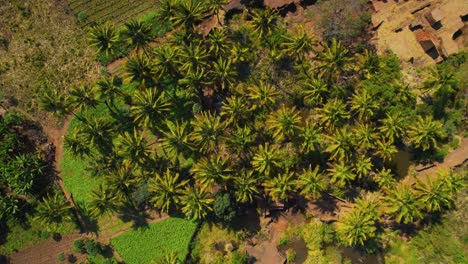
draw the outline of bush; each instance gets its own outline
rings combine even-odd
[[[249,259],[249,255],[245,252],[239,253],[241,252],[236,251],[232,253],[231,258],[231,264],[243,264],[247,263]]]
[[[216,216],[222,223],[226,223],[228,224],[232,222],[236,215],[236,210],[232,202],[230,195],[227,193],[220,193],[216,195],[216,198],[214,202],[214,212]]]
[[[60,253],[59,255],[58,253],[57,260],[60,262],[64,262],[65,260],[65,254],[64,253]]]
[[[88,19],[88,15],[84,12],[80,12],[77,16],[78,20],[80,23],[84,23],[87,22]]]
[[[50,234],[49,232],[45,230],[40,230],[42,231],[39,231],[38,235],[40,239],[45,240],[49,238]]]
[[[83,240],[82,239],[78,239],[73,242],[73,252],[78,253],[85,253],[85,244]]]
[[[93,256],[95,256],[101,253],[101,247],[100,243],[96,242],[93,240],[88,240],[85,244],[85,248],[88,255]]]
[[[287,263],[291,263],[295,261],[296,257],[296,251],[292,248],[288,248],[285,253],[286,253],[286,255]]]

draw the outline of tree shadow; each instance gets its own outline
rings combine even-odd
[[[228,227],[232,230],[237,232],[242,230],[246,231],[250,234],[254,234],[261,230],[260,221],[260,217],[255,207],[248,205],[250,206],[242,207],[240,208],[237,215],[232,222]]]
[[[82,220],[85,226],[83,226],[81,231],[84,232],[89,233],[93,233],[98,236],[99,228],[98,223],[96,219],[92,217],[85,203],[81,201],[76,202],[75,200],[76,210],[77,214],[80,214]]]
[[[313,202],[313,204],[317,206],[317,207],[321,213],[328,213],[333,214],[336,209],[338,208],[336,200],[332,197],[328,195],[322,195],[322,196]]]
[[[137,210],[131,206],[126,206],[126,207],[122,209],[119,213],[119,217],[122,221],[127,222],[132,222],[132,227],[134,230],[136,229],[148,227],[149,221],[153,219],[146,211],[141,211]]]

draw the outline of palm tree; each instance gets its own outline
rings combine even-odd
[[[286,36],[283,44],[285,51],[291,54],[295,57],[300,60],[304,59],[314,49],[314,45],[316,45],[316,41],[311,38],[304,29],[302,26],[299,31],[292,36]]]
[[[167,117],[171,110],[171,104],[166,96],[165,92],[162,92],[155,88],[145,89],[141,91],[140,90],[136,91],[133,100],[132,104],[133,104],[130,108],[130,115],[133,119],[135,123],[141,125],[139,126],[145,128],[149,126],[152,128],[159,128]]]
[[[232,63],[231,59],[223,59],[221,56],[213,65],[213,70],[212,68],[211,74],[215,83],[219,90],[225,90],[230,87],[234,84],[237,78],[238,74],[236,69]]]
[[[353,96],[350,101],[351,106],[351,110],[358,114],[358,118],[361,120],[368,120],[372,118],[375,114],[376,110],[378,110],[379,106],[373,97],[368,93],[367,89],[363,89],[356,91],[356,92]]]
[[[354,164],[354,168],[353,169],[359,179],[360,178],[365,177],[369,175],[369,174],[372,170],[373,165],[370,157],[360,156],[359,156]]]
[[[355,55],[356,59],[356,62],[355,69],[361,76],[362,77],[366,79],[370,79],[374,73],[375,73],[379,70],[380,66],[380,64],[379,57],[375,54],[371,52],[367,49],[365,49],[363,53],[364,54],[357,54]]]
[[[384,136],[392,141],[396,141],[400,139],[404,136],[407,129],[407,118],[406,118],[398,111],[393,111],[391,112],[387,112],[386,114],[386,118],[382,119],[381,121],[382,125],[379,128],[380,132],[384,134]]]
[[[456,91],[457,87],[457,81],[456,77],[454,73],[447,70],[442,70],[435,67],[430,69],[429,79],[424,83],[423,87],[425,88],[425,93],[432,92],[437,95],[440,95],[444,97],[448,96],[452,94]]]
[[[170,21],[175,14],[176,5],[178,4],[179,0],[159,0],[159,5],[157,9],[156,18],[158,22],[162,25],[166,24],[165,23]]]
[[[439,179],[443,181],[445,186],[451,191],[452,195],[456,194],[466,186],[465,183],[465,174],[463,173],[455,173],[452,169],[448,170],[443,169],[439,169],[436,174],[437,174],[438,179]]]
[[[225,160],[218,156],[210,156],[209,158],[203,157],[195,163],[191,170],[198,184],[204,188],[202,189],[212,188],[215,184],[223,186],[231,177],[233,170],[228,167]]]
[[[257,186],[258,182],[257,178],[252,170],[242,170],[239,176],[234,177],[234,190],[235,188],[234,194],[236,201],[240,203],[252,203],[254,195],[260,193]]]
[[[317,60],[320,62],[319,67],[320,76],[324,76],[328,80],[336,80],[339,75],[343,72],[348,69],[351,63],[352,58],[347,56],[349,52],[340,42],[335,39],[334,38],[330,44],[326,44],[323,51],[318,54]]]
[[[339,218],[336,224],[336,230],[339,238],[341,242],[346,246],[352,247],[355,246],[364,246],[368,240],[376,237],[376,223],[378,219],[377,215],[368,210],[364,208],[355,207],[348,211],[340,214]]]
[[[86,144],[90,144],[91,146],[96,147],[102,152],[107,152],[111,150],[113,146],[112,138],[115,131],[115,125],[110,121],[106,119],[101,118],[97,118],[95,115],[91,117],[85,117],[85,121],[81,127],[80,125],[80,132],[85,140]]]
[[[322,194],[325,190],[327,186],[327,182],[324,175],[320,171],[318,164],[313,170],[310,164],[307,169],[303,169],[303,171],[298,177],[295,183],[296,187],[300,190],[300,195],[301,195],[308,199],[318,199]]]
[[[276,201],[283,200],[283,201],[288,200],[289,195],[295,190],[294,173],[292,172],[287,172],[285,173],[276,175],[275,177],[269,178],[264,182],[264,186],[266,191],[272,198],[272,199]]]
[[[116,114],[114,101],[115,101],[116,96],[123,96],[127,95],[119,88],[119,83],[121,82],[120,78],[116,78],[115,76],[110,76],[112,77],[105,77],[97,81],[96,84],[97,90],[101,98],[103,98],[106,106],[112,114]]]
[[[249,126],[245,126],[243,127],[237,127],[226,139],[226,143],[228,147],[233,150],[234,153],[242,158],[246,158],[250,156],[251,152],[251,148],[254,142],[256,136],[254,130],[253,132]]]
[[[188,45],[184,45],[180,50],[179,59],[177,62],[180,66],[180,71],[185,73],[198,72],[202,72],[207,68],[209,55],[204,45],[199,41],[194,41]]]
[[[211,196],[211,194],[207,192],[203,189],[198,187],[186,187],[184,194],[181,199],[182,206],[182,212],[189,218],[196,220],[202,219],[206,217],[209,211],[212,211],[212,205],[214,200]]]
[[[150,178],[148,185],[148,191],[153,195],[154,195],[151,199],[155,206],[164,213],[168,213],[172,208],[181,204],[181,200],[184,193],[184,188],[187,184],[189,180],[181,181],[179,179],[179,173],[172,173],[168,168],[165,173],[161,175],[157,173],[154,178]]]
[[[320,127],[316,126],[315,123],[313,123],[308,120],[307,120],[304,127],[301,131],[299,135],[299,139],[298,142],[300,143],[300,147],[299,147],[302,153],[308,153],[315,150],[318,150],[321,142],[322,142],[322,135],[320,132]]]
[[[68,104],[66,100],[66,97],[62,95],[60,91],[57,89],[55,89],[51,91],[45,91],[40,94],[38,103],[40,108],[50,113],[52,113],[53,116],[62,118],[63,117],[70,113]]]
[[[111,192],[114,193],[117,200],[123,202],[128,202],[133,205],[133,200],[132,202],[131,196],[133,192],[138,181],[136,174],[136,168],[133,164],[128,161],[123,161],[120,165],[119,163],[115,169],[108,175],[106,175],[105,179]]]
[[[411,141],[415,147],[420,148],[424,151],[429,149],[433,147],[437,144],[437,140],[444,137],[444,133],[442,128],[442,124],[438,121],[433,121],[431,117],[424,118],[418,115],[418,120],[414,124],[414,125],[409,127],[408,135]]]
[[[313,106],[322,104],[325,100],[328,94],[330,93],[329,88],[326,82],[321,78],[306,78],[304,82],[303,81],[303,85],[305,89],[302,90],[302,94],[304,97],[304,103],[308,106]]]
[[[85,85],[77,86],[71,88],[67,97],[69,109],[74,109],[77,111],[82,111],[88,108],[96,108],[99,103],[99,92],[96,87]]]
[[[360,148],[365,149],[371,148],[375,146],[375,142],[376,138],[375,130],[372,126],[367,123],[359,122],[361,123],[356,124],[352,131],[357,143],[359,143],[360,147]]]
[[[152,264],[181,264],[183,263],[179,258],[178,254],[176,252],[172,251],[170,252],[165,252],[163,257],[161,257],[155,261],[153,262],[150,263]]]
[[[189,126],[188,122],[173,122],[168,120],[165,122],[168,129],[162,131],[163,136],[160,140],[161,147],[163,148],[164,152],[171,161],[175,163],[178,158],[180,154],[185,155],[189,155],[193,148],[190,141]]]
[[[47,195],[37,206],[34,218],[40,221],[45,228],[54,230],[57,227],[64,223],[68,222],[72,220],[70,213],[70,207],[69,202],[65,200],[63,194],[56,192],[53,196]]]
[[[222,136],[224,130],[227,126],[227,122],[222,122],[219,116],[216,116],[209,112],[202,112],[194,116],[194,120],[192,121],[192,125],[194,128],[193,133],[191,139],[199,146],[201,151],[205,153],[209,151],[217,150],[219,146]]]
[[[227,30],[224,28],[215,28],[210,31],[210,32],[207,37],[207,39],[209,47],[209,52],[212,53],[214,58],[218,58],[223,55],[228,55],[230,51],[230,45],[229,43]],[[214,1],[218,1],[220,0],[216,0]]]
[[[247,88],[248,93],[247,95],[249,99],[253,101],[252,105],[253,105],[252,109],[268,110],[271,107],[275,105],[277,100],[280,95],[279,91],[274,87],[270,85],[263,83],[261,80],[258,85],[253,85]]]
[[[206,10],[205,5],[203,1],[191,0],[184,1],[178,1],[174,7],[174,11],[173,15],[170,20],[173,26],[181,26],[187,31],[193,31],[198,23],[202,22],[205,17]]]
[[[329,142],[328,147],[324,150],[331,154],[330,159],[345,161],[349,160],[349,159],[354,153],[354,137],[353,135],[347,126],[343,127],[343,128],[335,130],[335,133],[332,135],[325,135]]]
[[[109,23],[104,23],[106,24],[96,26],[91,28],[89,34],[88,39],[91,46],[97,49],[99,53],[105,54],[107,56],[113,54],[117,51],[121,52],[119,49],[119,37],[114,25]]]
[[[153,78],[154,75],[152,74],[153,68],[149,59],[145,57],[140,54],[137,54],[128,59],[125,65],[125,72],[124,76],[131,82],[137,82],[140,86],[145,87],[151,87],[155,84],[155,80]]]
[[[276,10],[267,8],[268,9],[262,10],[259,9],[253,10],[252,15],[251,26],[258,37],[265,37],[269,35],[274,31],[275,31],[277,27],[276,23],[279,16],[278,17],[278,12]]]
[[[207,77],[204,70],[202,69],[197,69],[196,71],[192,71],[188,73],[186,73],[184,77],[180,79],[179,78],[178,84],[182,86],[187,90],[189,90],[193,92],[194,93],[201,94],[204,88],[208,87],[211,84],[209,79]]]
[[[283,103],[280,108],[275,112],[269,115],[268,119],[266,123],[268,129],[272,131],[273,137],[276,141],[281,141],[285,139],[292,139],[301,129],[301,118],[299,114],[294,107],[286,107]]]
[[[340,163],[334,163],[330,169],[328,169],[328,174],[331,179],[331,182],[338,185],[339,187],[343,187],[347,184],[348,184],[357,177],[356,176],[352,171],[352,168],[346,164],[342,162],[338,162]]]
[[[398,150],[394,144],[393,141],[389,140],[383,138],[376,141],[376,149],[375,154],[380,157],[386,162],[391,161],[396,153],[398,152]]]
[[[120,206],[120,201],[117,196],[115,192],[107,186],[100,184],[97,189],[92,191],[91,196],[91,201],[89,205],[91,215],[97,218],[105,214],[111,214],[116,212]]]
[[[121,32],[121,36],[127,43],[128,47],[132,49],[135,48],[137,52],[143,50],[146,56],[149,56],[147,51],[149,44],[153,39],[152,32],[152,27],[150,23],[140,20],[136,21],[130,21],[125,23]]]
[[[90,156],[91,154],[91,150],[89,145],[85,143],[86,141],[83,134],[78,130],[72,130],[74,131],[70,134],[66,134],[64,137],[64,144],[65,148],[71,152],[73,156],[77,157],[82,158],[85,156]]]
[[[160,79],[166,76],[175,76],[178,72],[176,61],[178,49],[172,47],[168,45],[163,45],[153,50],[154,58],[152,68],[154,73],[158,79]]]
[[[263,144],[265,145],[260,145],[253,158],[251,162],[253,169],[263,176],[268,176],[272,173],[274,169],[278,167],[280,160],[278,147],[275,145],[271,145],[268,143]]]
[[[318,116],[322,124],[323,124],[328,128],[333,130],[335,127],[340,125],[346,119],[350,117],[349,113],[346,109],[346,105],[339,98],[334,98],[326,103],[323,108],[319,109],[319,113]]]
[[[230,2],[227,0],[208,0],[207,3],[207,7],[208,11],[217,17],[218,23],[222,24],[220,20],[219,13],[220,10],[224,10],[224,8],[222,8]]]
[[[246,100],[244,97],[238,96],[232,95],[234,96],[227,97],[222,103],[220,116],[227,118],[227,122],[231,124],[237,124],[242,121],[247,120],[248,116],[249,116],[250,108],[246,107]]]
[[[385,197],[385,207],[388,213],[394,217],[397,222],[402,222],[406,224],[410,223],[414,221],[423,218],[420,209],[425,205],[422,205],[420,199],[419,201],[415,193],[408,184],[402,182],[395,188],[387,190],[387,194]]]
[[[455,198],[443,179],[439,178],[433,179],[434,177],[430,176],[426,176],[424,180],[420,178],[417,178],[414,187],[418,201],[423,204],[428,212],[439,212],[445,209],[451,208],[455,202]]]
[[[150,146],[147,141],[143,133],[134,128],[133,133],[126,131],[118,137],[117,145],[118,149],[117,154],[123,157],[123,159],[141,165],[139,166],[144,166],[148,161],[152,153]]]
[[[391,170],[390,169],[382,168],[382,170],[378,171],[377,175],[375,176],[375,180],[380,187],[381,188],[386,188],[391,189],[395,186],[397,182],[393,175]]]

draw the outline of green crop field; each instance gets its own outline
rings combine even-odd
[[[110,22],[114,23],[118,26],[131,19],[135,19],[140,18],[157,7],[158,0],[69,0],[69,6],[73,14],[75,14],[85,26],[94,23]]]
[[[126,264],[149,263],[162,257],[169,252],[175,252],[182,261],[186,258],[192,237],[197,227],[197,223],[189,220],[178,218],[170,218],[159,222],[151,224],[147,227],[131,231],[112,239],[111,243],[125,262]]]

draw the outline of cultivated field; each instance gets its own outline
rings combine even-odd
[[[140,18],[155,8],[158,2],[157,0],[69,0],[69,6],[73,13],[78,16],[79,19],[85,26],[94,23],[99,23],[108,21],[120,25],[129,20]]]

